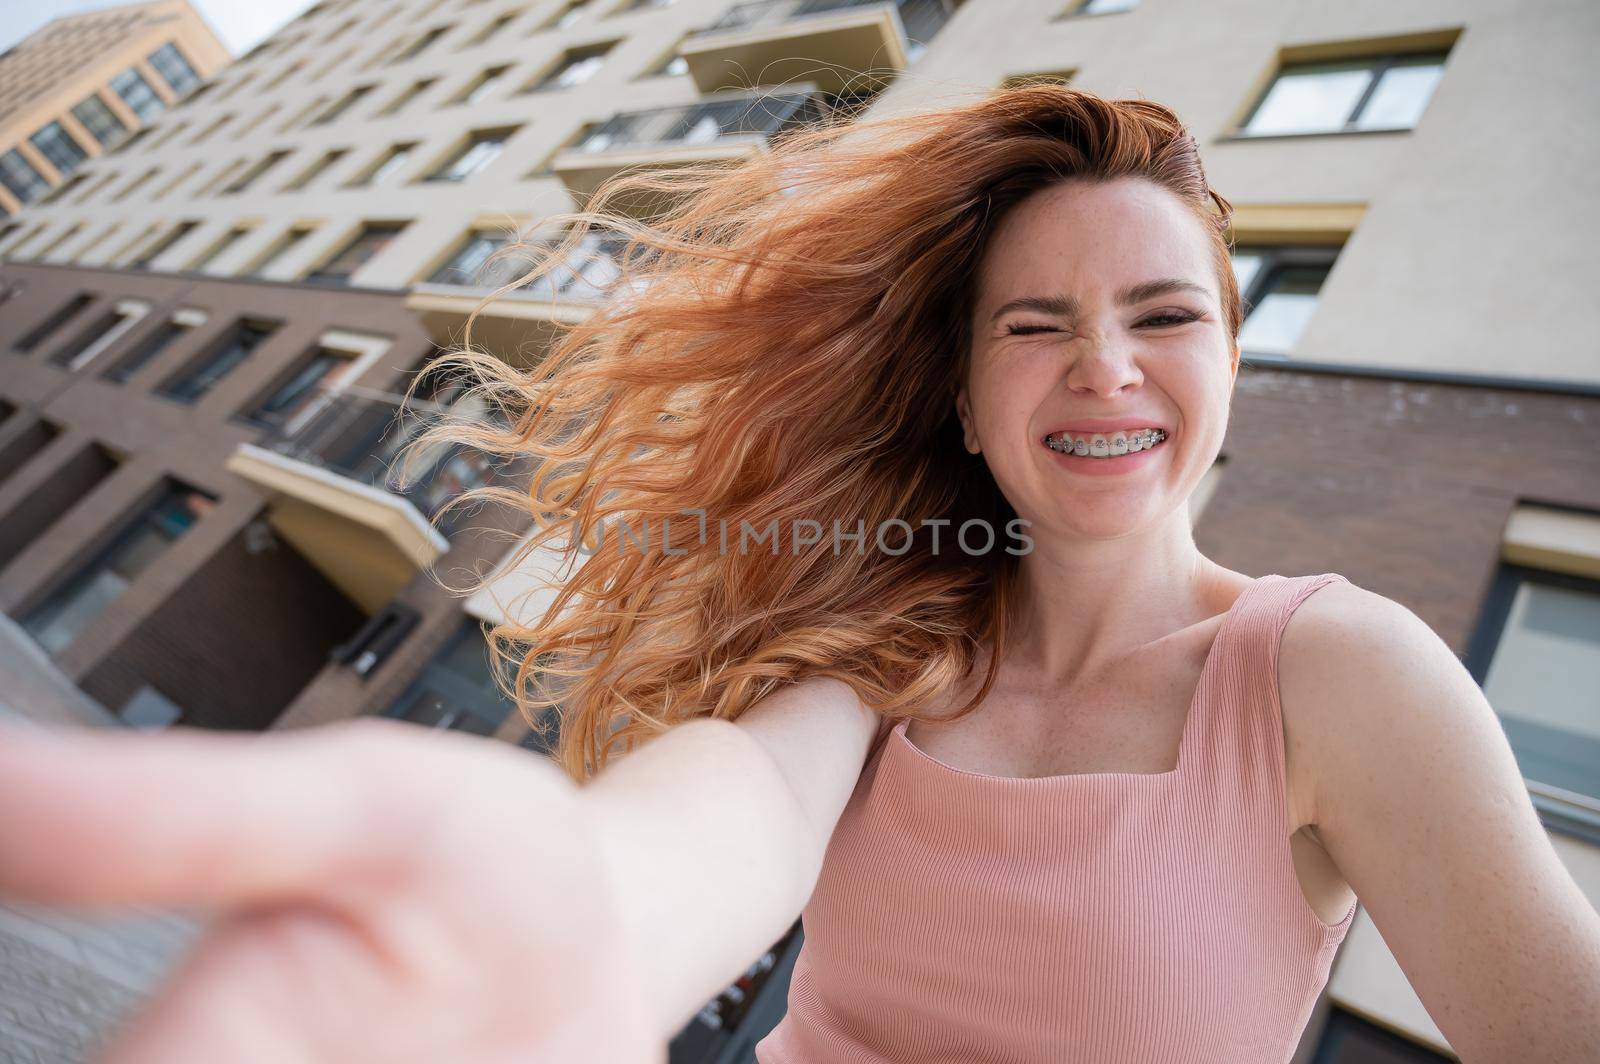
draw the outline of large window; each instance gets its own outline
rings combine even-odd
[[[1415,127],[1444,72],[1445,52],[1411,55],[1391,55],[1366,59],[1298,63],[1283,67],[1244,122],[1240,132],[1247,136],[1323,133],[1405,129]]]
[[[346,113],[373,90],[374,86],[370,85],[355,86],[326,110],[317,116],[311,124],[316,125],[328,124],[338,119]]]
[[[496,86],[510,69],[511,65],[501,65],[484,70],[450,101],[453,104],[472,104],[484,99]]]
[[[247,271],[248,275],[254,277],[262,276],[294,248],[300,245],[315,227],[310,225],[293,227],[277,239],[268,249]]]
[[[1600,580],[1505,563],[1500,569],[1489,595],[1466,663],[1497,713],[1526,779],[1589,799],[1600,812]]]
[[[424,180],[432,182],[454,182],[463,181],[485,169],[500,155],[506,142],[516,130],[509,128],[475,131],[435,169]]]
[[[283,427],[310,406],[312,402],[355,364],[349,353],[319,346],[301,359],[287,378],[277,384],[267,396],[245,415],[247,420],[264,427]]]
[[[189,333],[194,321],[204,319],[193,312],[181,312],[161,323],[155,330],[138,342],[127,354],[116,360],[101,374],[102,379],[117,383],[124,383],[144,367],[148,365],[180,339]]]
[[[138,301],[122,301],[112,310],[106,312],[50,354],[48,361],[59,368],[75,370],[87,363],[116,341],[149,312],[149,305]]]
[[[370,165],[349,182],[347,187],[357,187],[381,184],[405,166],[412,156],[416,147],[416,143],[403,143],[392,145]]]
[[[341,249],[305,278],[310,283],[341,285],[349,285],[351,276],[392,241],[405,227],[405,223],[368,223]]]
[[[110,85],[142,122],[148,123],[165,108],[165,104],[146,79],[135,68],[130,68],[118,74],[111,80]]]
[[[48,182],[14,147],[0,156],[0,182],[23,204],[29,203],[50,188]]]
[[[273,333],[275,326],[268,323],[247,320],[237,323],[225,338],[197,361],[160,387],[158,393],[168,398],[187,403],[196,402],[249,357]]]
[[[418,80],[412,83],[379,111],[376,116],[386,116],[396,114],[438,82],[438,78],[432,77]]]
[[[334,165],[348,153],[348,149],[341,148],[327,151],[319,157],[282,187],[281,191],[285,192],[303,190],[315,179]]]
[[[164,485],[159,496],[118,533],[113,540],[21,620],[24,628],[52,655],[60,652],[143,572],[215,504],[213,498],[172,480]]]
[[[246,190],[262,176],[291,154],[289,150],[279,150],[271,153],[263,158],[221,189],[222,194],[235,194]]]
[[[87,151],[69,135],[59,121],[52,121],[37,131],[29,138],[30,142],[56,169],[62,176],[66,176],[87,158]]]
[[[417,681],[401,695],[385,716],[433,727],[461,730],[484,736],[492,735],[515,707],[497,687],[487,640],[477,619],[467,618],[445,646],[426,667]]]
[[[544,91],[569,88],[589,80],[604,63],[604,57],[616,42],[602,42],[568,50],[547,73],[524,88],[524,92]]]
[[[168,84],[176,96],[182,97],[200,83],[200,77],[174,43],[168,43],[158,49],[148,57],[149,64]]]
[[[72,114],[104,148],[110,148],[127,133],[128,128],[109,106],[97,95],[91,95],[72,108]]]
[[[164,235],[153,242],[128,263],[128,269],[142,269],[146,268],[169,249],[177,244],[198,226],[199,222],[185,221],[173,227]]]
[[[34,350],[69,321],[79,314],[94,301],[94,295],[87,293],[80,293],[57,308],[48,316],[14,343],[13,350],[22,353],[27,353]]]
[[[253,227],[247,225],[234,227],[219,237],[188,265],[187,270],[195,272],[202,272],[235,245],[249,235]]]
[[[1240,331],[1238,342],[1244,354],[1286,356],[1291,353],[1317,306],[1321,288],[1338,254],[1336,248],[1309,248],[1242,245],[1235,248],[1233,264],[1247,316]]]

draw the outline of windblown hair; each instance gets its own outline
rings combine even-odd
[[[565,235],[531,254],[536,266],[490,298],[556,270],[588,233],[624,238],[623,276],[591,315],[559,335],[542,361],[523,369],[470,343],[441,361],[466,372],[496,418],[435,424],[418,445],[448,439],[538,463],[527,491],[494,486],[471,494],[513,504],[535,517],[537,531],[515,563],[558,552],[567,572],[543,616],[498,625],[489,635],[501,660],[515,663],[518,707],[536,729],[556,706],[561,719],[555,761],[578,782],[604,767],[610,753],[699,715],[734,719],[777,686],[820,674],[840,678],[880,715],[915,717],[970,672],[985,641],[1003,645],[1015,597],[1017,558],[1001,539],[983,555],[948,549],[954,529],[975,518],[1002,530],[1015,515],[980,458],[964,450],[953,399],[966,374],[977,267],[995,225],[1026,196],[1061,180],[1143,177],[1179,196],[1208,226],[1229,334],[1237,337],[1242,312],[1225,233],[1232,207],[1207,184],[1194,140],[1170,109],[1146,100],[1111,100],[1064,86],[1034,83],[953,108],[809,126],[777,137],[768,150],[728,163],[620,174],[604,182],[585,209],[557,216]],[[871,531],[893,518],[911,525],[910,548],[897,555],[874,549]],[[738,529],[767,530],[776,520],[783,542],[739,550]],[[788,530],[808,520],[828,531],[818,543],[796,547]],[[864,524],[867,547],[835,550],[834,523],[849,533]],[[995,653],[978,692],[955,716],[972,711],[994,681]],[[621,526],[652,536],[648,551],[621,539]],[[670,552],[659,540],[670,521]]]

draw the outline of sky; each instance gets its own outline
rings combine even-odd
[[[237,58],[310,5],[311,0],[189,0]],[[122,5],[111,0],[0,0],[0,7],[6,11],[0,19],[0,51],[11,46],[55,18]]]

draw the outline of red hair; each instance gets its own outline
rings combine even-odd
[[[580,782],[604,765],[609,753],[698,715],[733,719],[776,686],[820,673],[848,681],[867,705],[888,716],[912,716],[969,672],[984,641],[1003,644],[1017,563],[1001,542],[985,554],[933,549],[924,520],[985,520],[998,530],[1015,516],[982,461],[963,449],[953,399],[966,373],[977,263],[997,222],[1027,195],[1065,179],[1142,177],[1170,191],[1197,212],[1213,242],[1224,317],[1236,338],[1242,315],[1225,233],[1231,206],[1207,185],[1194,140],[1171,110],[1146,100],[1112,100],[1061,85],[1024,85],[960,107],[812,127],[782,135],[766,151],[738,162],[618,175],[602,185],[587,209],[557,216],[569,229],[517,284],[549,272],[594,228],[627,237],[623,280],[591,317],[568,330],[531,371],[468,348],[448,356],[505,415],[501,422],[440,424],[423,439],[451,438],[543,463],[526,494],[499,487],[478,492],[523,507],[541,527],[526,549],[562,548],[573,567],[544,617],[500,624],[490,635],[499,652],[518,664],[517,699],[531,724],[541,706],[560,706],[559,764]],[[802,520],[869,530],[867,551],[835,550],[831,538],[800,550],[721,550],[718,527],[766,529],[775,519],[783,530]],[[871,549],[871,530],[895,517],[917,529],[909,550],[897,555]],[[652,550],[616,549],[618,522],[652,530]],[[659,212],[645,224],[611,206],[650,200]],[[709,535],[700,543],[684,510],[704,510]],[[671,521],[673,554],[657,549],[656,531]],[[974,709],[993,681],[994,655],[980,691],[960,712]],[[569,533],[592,545],[603,528],[603,549],[580,554]]]

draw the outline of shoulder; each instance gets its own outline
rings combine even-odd
[[[1346,581],[1333,581],[1320,587],[1301,601],[1284,626],[1278,651],[1278,686],[1283,723],[1303,820],[1315,823],[1332,796],[1360,787],[1405,788],[1418,777],[1405,771],[1406,765],[1440,753],[1451,732],[1468,726],[1483,734],[1500,731],[1497,718],[1463,664],[1432,628],[1409,608],[1385,596]]]

